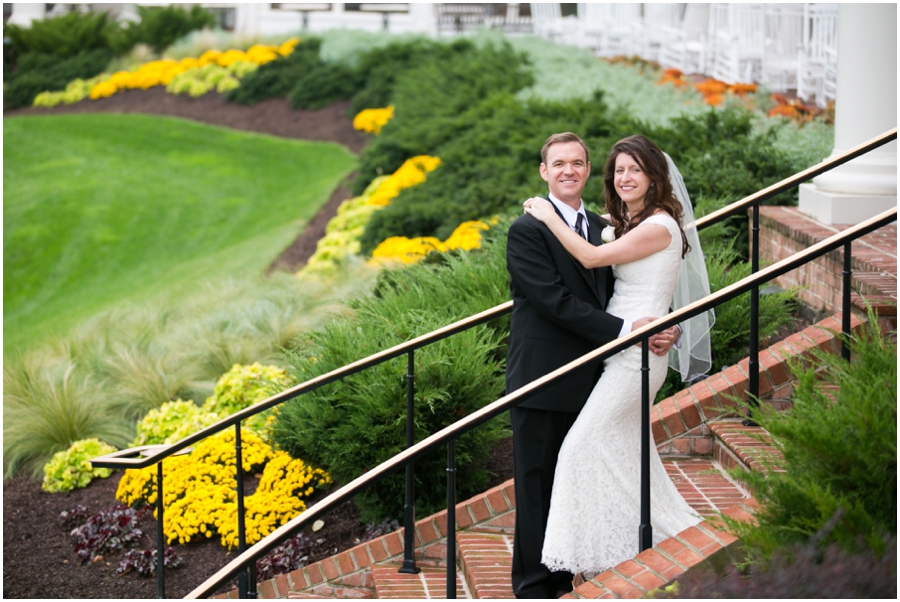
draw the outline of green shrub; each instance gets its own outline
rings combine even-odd
[[[27,53],[37,53],[51,55],[58,58],[68,58],[83,52],[101,49],[110,50],[110,39],[119,30],[119,25],[104,12],[72,12],[56,18],[36,20],[27,27],[4,23],[4,37],[8,37],[11,45],[18,57],[22,57]],[[4,64],[4,71],[11,65]]]
[[[90,459],[116,451],[116,448],[95,438],[75,441],[67,450],[58,452],[53,457],[44,467],[44,478],[42,484],[42,489],[51,493],[72,491],[73,489],[86,487],[93,478],[108,478],[112,472],[109,468],[93,468]]]
[[[787,152],[776,146],[777,130],[772,128],[760,133],[754,132],[752,113],[740,107],[730,107],[723,109],[709,109],[706,113],[690,116],[683,116],[673,119],[669,127],[658,127],[649,136],[676,161],[692,198],[722,198],[731,203],[789,176],[797,169]],[[797,189],[770,198],[766,204],[777,205],[796,205]]]
[[[373,296],[351,302],[354,316],[332,322],[324,330],[309,335],[305,349],[292,355],[293,375],[299,381],[304,381],[508,300],[508,286],[505,266],[505,237],[498,226],[480,250],[443,255],[435,261],[383,272]],[[401,357],[317,390],[281,406],[271,435],[279,447],[328,471],[338,483],[346,483],[405,449],[406,357]],[[475,328],[415,352],[415,438],[416,442],[502,396],[504,388],[505,339],[508,319]],[[500,417],[461,437],[456,443],[459,495],[466,496],[477,492],[488,481],[483,465],[494,444],[505,434],[504,418]],[[446,499],[446,455],[442,449],[416,461],[416,506],[421,516],[441,509]],[[402,512],[404,481],[402,473],[385,478],[356,499],[365,521],[370,522],[387,517],[399,517]]]
[[[145,43],[159,55],[174,42],[193,31],[216,26],[216,18],[214,14],[198,5],[192,5],[189,11],[179,5],[161,6],[136,6],[140,20],[136,22],[129,22],[115,43],[119,54],[123,54],[132,48],[136,43]]]
[[[349,98],[358,90],[360,77],[358,71],[348,66],[341,64],[328,64],[321,63],[305,73],[296,81],[289,95],[292,107],[302,109],[317,110],[337,101]]]
[[[716,600],[727,599],[897,599],[897,572],[896,537],[891,537],[884,544],[887,551],[883,554],[877,554],[869,550],[849,554],[834,543],[823,550],[797,544],[778,551],[767,566],[753,566],[746,570],[729,564],[722,574],[706,567],[691,571],[672,586],[646,594],[646,598],[668,598]]]
[[[50,54],[28,53],[22,57],[18,70],[9,77],[4,89],[4,105],[13,108],[29,106],[40,92],[64,90],[71,81],[78,79],[89,79],[102,72],[114,56],[109,49],[97,49],[80,53],[65,59],[61,59]]]
[[[837,355],[814,349],[811,360],[793,362],[790,368],[797,378],[791,412],[775,412],[764,406],[754,413],[755,420],[772,435],[774,443],[784,456],[782,461],[773,461],[765,472],[733,472],[734,477],[748,486],[760,504],[755,524],[727,521],[746,545],[748,560],[765,562],[778,549],[795,543],[806,543],[815,535],[813,544],[823,548],[833,543],[848,551],[870,548],[880,555],[885,549],[885,536],[895,535],[897,526],[897,357],[895,333],[881,333],[876,318],[870,311],[869,321],[860,335],[850,339],[851,360],[848,364]]]
[[[592,99],[557,103],[538,101],[522,104],[510,94],[497,94],[455,118],[409,120],[405,118],[405,101],[398,100],[394,117],[363,153],[361,171],[382,163],[387,174],[394,160],[424,151],[423,147],[436,148],[442,164],[422,184],[404,190],[383,210],[376,213],[367,225],[362,240],[363,251],[368,252],[389,236],[435,236],[443,240],[462,222],[518,208],[524,198],[537,194],[546,194],[546,184],[539,175],[540,149],[547,137],[556,132],[571,130],[580,133],[601,163],[605,156],[605,150],[616,140],[634,131],[627,115],[609,110],[599,95]],[[602,176],[596,167],[582,196],[587,200],[600,200],[602,193]]]
[[[226,93],[226,99],[239,104],[253,104],[269,98],[283,98],[287,96],[302,77],[320,65],[319,52],[321,41],[317,38],[304,38],[303,42],[295,46],[294,50],[288,55],[260,65],[256,70],[242,78],[239,87]]]

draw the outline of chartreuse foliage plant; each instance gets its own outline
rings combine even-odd
[[[217,413],[222,417],[232,414],[267,398],[285,388],[289,383],[285,369],[274,366],[263,366],[257,362],[250,365],[235,365],[218,380],[212,397],[208,398],[204,406],[204,410]]]
[[[214,413],[205,411],[191,401],[178,399],[173,401],[164,403],[158,408],[150,410],[138,423],[136,429],[137,435],[132,445],[135,446],[174,443],[199,430],[216,422],[221,417]]]
[[[793,407],[790,412],[767,411],[764,405],[753,416],[770,434],[784,460],[771,460],[765,472],[735,472],[733,476],[748,486],[760,504],[753,523],[727,522],[747,546],[748,561],[765,564],[779,548],[794,544],[810,544],[822,550],[834,543],[850,553],[870,549],[880,556],[885,550],[885,537],[895,537],[897,525],[897,366],[896,334],[881,332],[875,315],[870,310],[868,322],[860,334],[849,339],[851,358],[849,364],[836,354],[813,349],[811,359],[793,361],[791,369],[797,380],[792,399]]]
[[[164,513],[163,528],[168,543],[177,542],[183,544],[201,537],[211,538],[218,533],[222,545],[231,549],[237,545],[236,457],[234,444],[235,436],[231,429],[200,442],[189,455],[172,457],[164,462]],[[255,543],[306,509],[305,501],[316,489],[330,484],[330,476],[321,469],[314,468],[279,451],[274,451],[254,432],[242,429],[242,471],[249,473],[263,472],[256,493],[245,498],[247,543]],[[118,484],[116,499],[129,506],[155,504],[157,500],[156,466],[127,470]]]
[[[116,451],[116,448],[94,438],[74,442],[67,450],[55,453],[51,461],[44,466],[44,478],[42,484],[42,489],[50,493],[71,491],[77,488],[84,488],[95,478],[108,478],[112,472],[109,468],[94,468],[91,464],[90,459]]]
[[[177,442],[187,436],[255,403],[261,401],[285,388],[289,383],[285,369],[274,366],[264,366],[258,363],[250,365],[235,365],[217,381],[213,394],[200,407],[191,401],[177,400],[163,403],[158,409],[150,410],[138,424],[134,446]],[[263,412],[246,421],[245,426],[260,435],[265,431],[266,417]]]
[[[181,296],[196,288],[196,282],[261,273],[295,237],[299,223],[312,217],[340,180],[355,166],[355,156],[336,144],[303,142],[227,130],[175,119],[149,116],[95,114],[8,118],[4,125],[4,348],[33,344],[49,334],[65,332],[85,318],[126,301],[150,301]]]
[[[508,277],[505,270],[505,227],[489,230],[481,247],[468,252],[454,251],[403,269],[387,269],[381,273],[373,296],[359,298],[351,303],[352,314],[310,334],[291,356],[293,376],[299,383],[498,304],[508,299]],[[406,362],[405,357],[378,365],[346,379],[304,395],[283,405],[272,427],[272,438],[278,447],[327,470],[338,483],[346,483],[405,448]],[[415,440],[421,439],[502,396],[504,388],[503,365],[507,320],[501,319],[495,324],[471,329],[415,352]],[[458,486],[461,497],[475,492],[487,482],[483,464],[494,444],[508,431],[500,418],[457,440]],[[442,450],[416,461],[416,501],[423,514],[438,510],[445,501],[445,455]],[[403,497],[403,475],[389,476],[355,499],[366,523],[400,515]]]

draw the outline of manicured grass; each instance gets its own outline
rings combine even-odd
[[[356,156],[337,144],[294,141],[206,126],[178,119],[131,115],[97,115],[23,117],[4,119],[4,349],[29,346],[47,334],[59,334],[85,318],[126,301],[168,297],[188,293],[199,281],[258,274],[297,235],[303,222],[313,216],[339,182],[356,166]]]

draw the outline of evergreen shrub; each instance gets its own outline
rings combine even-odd
[[[650,137],[675,160],[684,178],[686,186],[695,202],[700,198],[723,198],[728,204],[787,177],[803,166],[796,166],[787,153],[776,145],[777,129],[773,128],[757,133],[753,126],[753,113],[737,106],[720,109],[711,109],[703,114],[674,118],[669,127],[656,127]],[[795,205],[798,192],[794,189],[767,200],[766,205]]]
[[[191,6],[190,10],[178,5],[162,6],[136,6],[140,21],[131,22],[112,39],[118,54],[123,54],[139,43],[147,44],[155,53],[160,54],[174,42],[193,31],[216,26],[216,18],[214,14],[198,5]]]
[[[880,332],[876,316],[870,311],[868,323],[859,335],[850,338],[851,361],[847,363],[838,355],[815,349],[810,359],[793,361],[790,369],[797,378],[791,412],[775,412],[764,406],[754,413],[755,420],[769,433],[784,459],[771,461],[764,472],[734,471],[733,476],[748,486],[760,504],[754,525],[728,519],[728,524],[747,546],[749,562],[764,563],[771,559],[775,551],[794,544],[811,545],[821,550],[834,543],[849,553],[870,549],[879,557],[885,552],[887,537],[895,537],[897,525],[897,370],[896,333]]]
[[[732,565],[727,566],[724,574],[718,574],[710,569],[691,572],[683,579],[662,591],[648,592],[646,598],[717,599],[818,599],[831,598],[858,599],[897,599],[896,539],[892,536],[885,544],[886,554],[876,554],[869,550],[849,554],[834,543],[823,551],[810,546],[796,544],[778,552],[767,567],[753,566],[743,570]]]
[[[108,49],[96,49],[83,52],[64,59],[48,54],[31,52],[21,57],[18,70],[8,75],[4,91],[4,105],[11,108],[30,106],[37,95],[42,92],[64,90],[71,81],[78,79],[89,79],[101,73],[113,58],[113,52]]]
[[[290,55],[265,63],[242,79],[239,87],[226,93],[224,98],[236,103],[250,105],[269,98],[285,98],[304,76],[321,64],[319,57],[321,39],[310,37],[304,39],[302,43],[296,45]]]
[[[51,55],[59,59],[72,57],[80,53],[101,49],[111,49],[110,41],[119,28],[118,24],[108,16],[107,12],[72,12],[65,15],[49,19],[35,20],[27,27],[4,23],[4,37],[8,37],[16,56],[21,57],[28,53],[37,53]],[[12,65],[4,64],[4,72]]]
[[[292,108],[315,110],[323,108],[337,101],[344,100],[350,97],[357,91],[361,78],[358,71],[344,64],[327,64],[320,63],[302,75],[293,83],[293,87],[288,95]]]
[[[292,355],[293,375],[299,381],[305,381],[508,300],[505,247],[505,227],[491,229],[481,249],[447,254],[408,268],[383,271],[373,295],[350,303],[355,315],[335,321],[322,330],[309,335],[304,350]],[[405,449],[406,381],[406,360],[403,356],[307,394],[280,407],[271,435],[276,444],[294,457],[300,457],[328,471],[339,484],[348,482]],[[416,442],[499,398],[504,392],[505,341],[508,322],[506,318],[456,335],[415,352],[415,437]],[[488,476],[483,466],[496,441],[508,434],[505,417],[498,417],[457,440],[457,487],[461,498],[475,493],[485,486]],[[423,516],[441,509],[446,503],[446,455],[443,449],[415,461],[417,513]],[[355,498],[365,523],[402,516],[404,476],[394,473]]]

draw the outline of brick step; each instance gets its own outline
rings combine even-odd
[[[471,531],[458,533],[457,540],[460,557],[461,572],[475,598],[500,598],[507,599],[514,598],[510,578],[512,559],[513,540],[512,536]]]
[[[447,598],[446,591],[447,578],[446,568],[440,567],[420,567],[420,572],[415,574],[402,574],[397,572],[401,565],[395,564],[375,564],[371,568],[376,598],[411,599],[429,599],[434,598],[443,599]],[[457,572],[456,585],[456,598],[472,598],[471,594]]]
[[[770,435],[760,427],[746,426],[738,419],[710,423],[709,427],[715,439],[714,450],[714,460],[726,469],[740,467],[746,470],[761,471],[767,462],[781,458],[781,453],[772,443]]]

